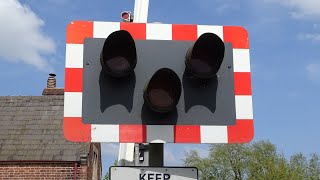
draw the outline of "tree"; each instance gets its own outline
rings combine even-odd
[[[268,141],[261,141],[254,143],[249,147],[249,151],[248,156],[249,154],[247,168],[248,166],[247,174],[248,172],[248,179],[256,180],[263,179],[288,179],[289,177],[288,169],[288,165],[286,160],[284,156],[277,153],[276,147]]]
[[[184,162],[185,164],[193,167],[197,167],[201,176],[203,180],[215,180],[216,174],[213,173],[217,170],[211,169],[210,168],[212,163],[210,159],[209,158],[205,158],[203,159],[200,157],[198,152],[194,150],[193,150],[188,153],[187,152],[187,156]]]
[[[219,179],[230,179],[241,180],[245,178],[246,170],[246,166],[248,159],[248,153],[249,153],[247,145],[239,144],[232,144],[228,146],[220,144],[221,145],[212,145],[210,149],[209,158],[211,163],[215,164],[215,168],[212,168],[216,171],[212,174],[216,174]]]
[[[314,153],[314,154],[311,155],[311,159],[309,160],[307,174],[308,172],[307,176],[308,174],[308,179],[315,180],[319,180],[320,178],[320,160],[319,155]]]
[[[209,151],[209,158],[200,158],[198,151],[191,151],[186,154],[186,158],[184,162],[186,166],[193,166],[197,167],[199,171],[199,175],[203,180],[234,179],[239,180],[244,179],[245,171],[245,167],[247,159],[246,157],[247,153],[247,145],[231,145],[227,146],[225,145],[220,144],[216,145],[212,145]]]
[[[306,157],[303,156],[301,152],[290,157],[290,177],[292,180],[296,180],[307,179],[307,161]]]
[[[252,180],[268,179],[295,180],[307,179],[316,180],[320,180],[320,157],[316,154],[312,154],[309,161],[300,153],[294,154],[287,160],[283,154],[278,153],[276,146],[268,141],[260,141],[249,144],[230,144],[232,145],[224,144],[212,145],[209,151],[209,156],[202,159],[197,151],[191,151],[187,153],[184,162],[186,166],[194,166],[198,168],[200,178],[204,180],[219,180],[228,179],[241,180],[245,179]]]

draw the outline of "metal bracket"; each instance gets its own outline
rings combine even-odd
[[[140,162],[144,161],[144,152],[147,150],[149,150],[149,145],[145,144],[139,144],[139,160]]]

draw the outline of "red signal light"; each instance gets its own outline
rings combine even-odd
[[[130,11],[125,11],[121,13],[121,17],[124,22],[132,22],[133,19]]]
[[[129,19],[130,15],[129,13],[125,12],[123,13],[122,14],[122,18],[125,19]]]

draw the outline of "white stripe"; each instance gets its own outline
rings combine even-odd
[[[64,97],[64,117],[82,117],[82,92],[65,92]]]
[[[83,44],[66,44],[66,68],[83,68]]]
[[[146,39],[149,40],[172,40],[172,25],[170,24],[147,24],[146,27]]]
[[[248,49],[233,49],[233,58],[234,68],[234,72],[250,72],[250,50]]]
[[[201,143],[228,143],[228,137],[227,126],[201,126]]]
[[[147,125],[147,142],[154,143],[173,143],[174,141],[174,126],[172,125]]]
[[[92,124],[91,127],[91,134],[92,142],[119,142],[119,125],[102,125]]]
[[[236,119],[253,119],[253,111],[252,100],[252,96],[241,96],[237,95],[235,96],[236,110]]]
[[[213,33],[219,36],[222,40],[224,39],[223,36],[223,26],[215,26],[203,25],[199,25],[197,26],[198,32],[198,36],[199,38],[202,34],[207,33]]]
[[[118,22],[104,22],[94,21],[93,36],[93,38],[107,38],[112,32],[120,30],[120,23]]]

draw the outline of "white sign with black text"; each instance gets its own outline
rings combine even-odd
[[[113,166],[115,167],[110,167],[109,173],[110,177],[110,180],[122,180],[126,179],[131,180],[197,180],[198,178],[198,172],[197,168],[191,167],[141,167],[134,166],[136,167],[117,167]]]

